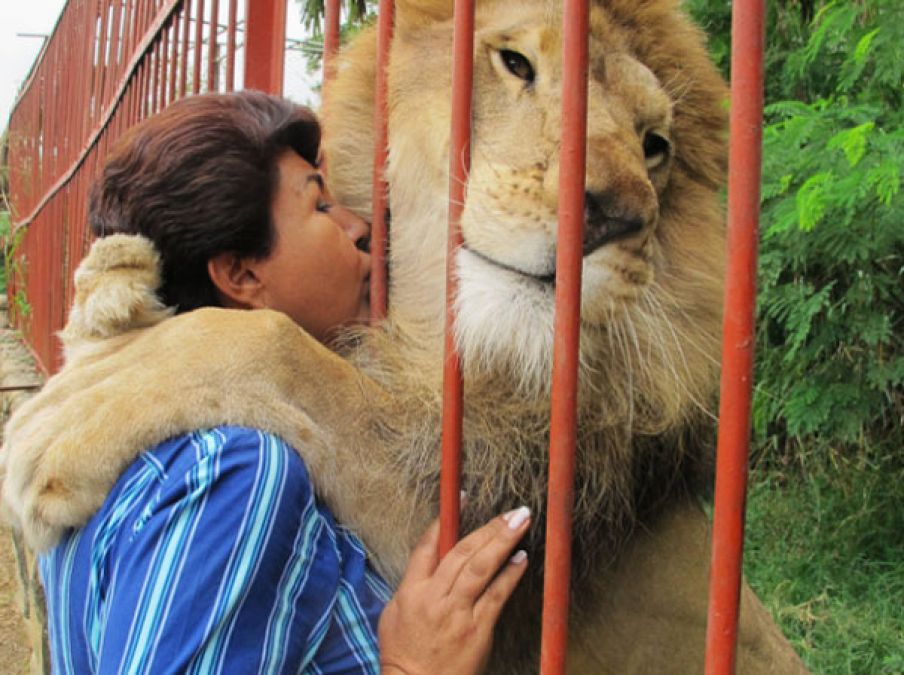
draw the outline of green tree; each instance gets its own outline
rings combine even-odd
[[[748,499],[745,573],[814,673],[867,675],[904,672],[904,605],[904,501],[900,485],[904,474],[904,208],[900,187],[904,164],[904,86],[904,4],[899,0],[767,0],[765,71],[766,95],[756,369],[754,454],[757,462]],[[730,3],[725,0],[689,0],[688,6],[709,31],[713,56],[727,72],[730,46]]]
[[[322,65],[324,5],[324,0],[297,0],[301,8],[301,21],[310,38],[300,45],[300,49],[304,54],[309,72],[319,71]],[[340,41],[343,45],[365,26],[374,20],[378,0],[340,0],[345,21],[340,23]]]
[[[322,36],[322,25],[325,9],[324,0],[298,0],[302,10],[302,23],[309,32],[316,37]],[[346,13],[348,25],[354,25],[364,21],[376,3],[365,0],[342,0],[341,3]]]
[[[834,454],[891,461],[898,471],[904,466],[899,453],[904,438],[904,208],[900,188],[904,165],[904,4],[897,0],[814,2],[770,0],[767,14],[766,97],[758,315],[757,387],[754,403],[756,439],[764,459],[783,462],[831,459]],[[730,4],[722,1],[694,0],[689,8],[710,31],[713,54],[723,68],[728,68]]]

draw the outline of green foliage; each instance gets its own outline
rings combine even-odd
[[[315,72],[321,70],[323,46],[322,38],[323,34],[324,0],[297,0],[302,9],[302,22],[306,31],[312,38],[304,43],[302,50],[306,58],[308,72]],[[376,17],[377,0],[345,0],[340,3],[344,6],[345,22],[340,24],[340,43],[344,44],[355,36],[361,29],[374,21]]]
[[[904,4],[899,0],[767,0],[765,72],[766,97],[759,276],[756,390],[754,396],[754,456],[758,462],[748,500],[745,574],[814,673],[865,674],[904,673],[904,501],[900,487],[904,479],[904,206],[901,187],[904,160]],[[727,75],[730,57],[730,3],[726,0],[688,0],[687,7],[708,30],[714,58]]]
[[[904,202],[900,190],[904,165],[904,3],[894,0],[833,1],[771,0],[767,4],[766,96],[758,314],[757,387],[754,399],[755,438],[762,458],[775,463],[831,462],[834,454],[898,454],[904,440]],[[727,69],[729,52],[730,4],[719,0],[692,0],[688,7],[712,33],[711,43],[717,63]]]
[[[322,35],[322,24],[325,8],[324,0],[297,0],[302,9],[302,22],[306,30],[317,38]],[[342,3],[347,17],[347,25],[352,26],[366,20],[370,10],[374,8],[376,1],[360,0],[344,0]]]

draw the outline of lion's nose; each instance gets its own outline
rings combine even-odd
[[[624,200],[613,190],[599,192],[585,191],[585,215],[583,253],[585,257],[604,245],[639,232],[646,225],[648,220],[641,211],[632,209],[624,204]]]

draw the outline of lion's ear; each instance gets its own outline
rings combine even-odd
[[[395,20],[396,26],[408,31],[427,25],[452,19],[454,7],[454,0],[396,0],[395,5],[396,16]]]

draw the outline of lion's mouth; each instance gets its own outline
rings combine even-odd
[[[512,272],[536,281],[553,286],[555,285],[555,268],[550,273],[542,274],[532,273],[519,268],[499,261],[475,249],[470,247],[465,243],[462,248],[478,258],[494,266],[507,271]]]

